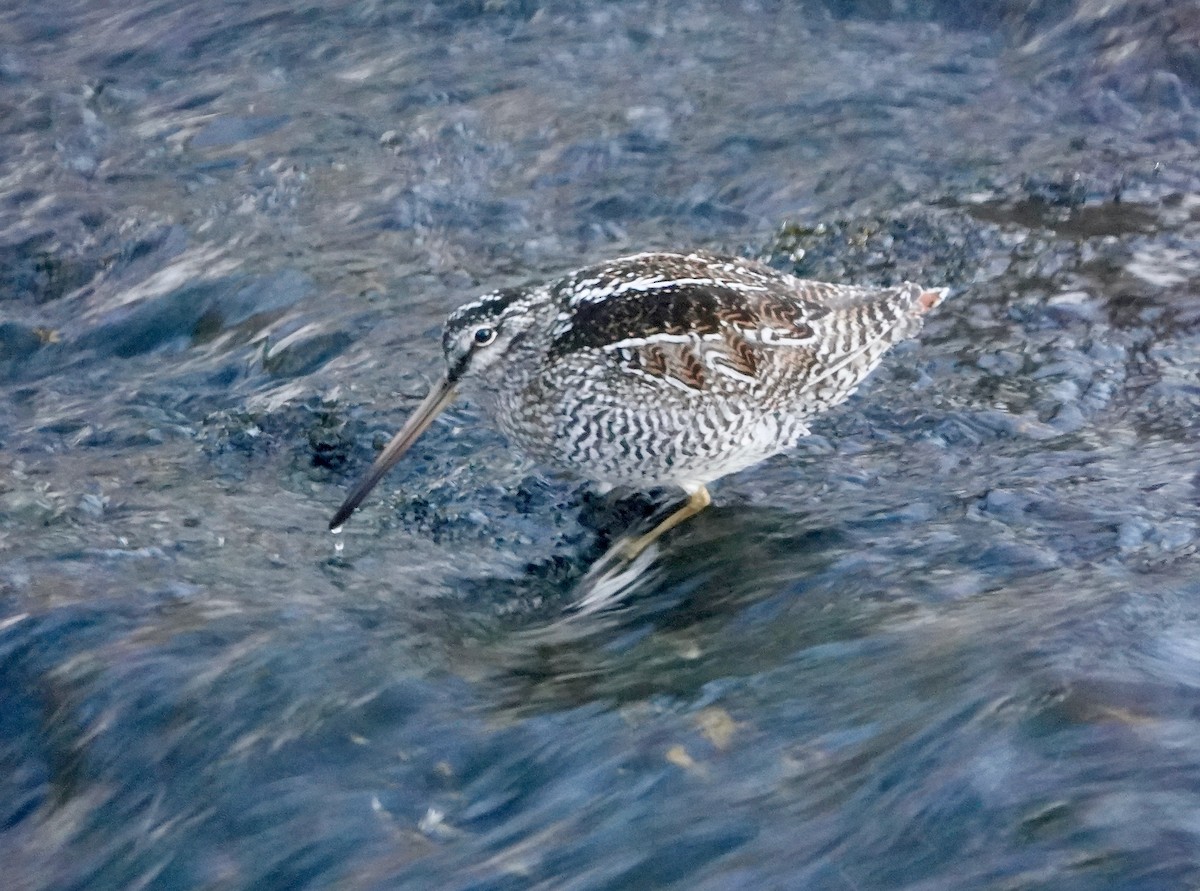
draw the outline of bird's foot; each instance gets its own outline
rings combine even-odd
[[[654,563],[659,549],[651,543],[629,556],[628,547],[634,541],[626,538],[620,540],[595,562],[577,585],[576,589],[579,595],[571,604],[568,610],[573,615],[589,614],[607,608],[632,589]]]
[[[592,612],[606,606],[630,588],[653,563],[657,553],[656,542],[667,532],[701,511],[711,503],[711,498],[706,488],[702,486],[690,493],[688,499],[647,532],[639,536],[624,536],[614,543],[588,571],[579,586],[584,595],[572,604],[571,610],[575,612]]]

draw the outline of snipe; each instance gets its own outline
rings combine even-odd
[[[680,487],[688,499],[649,533],[620,545],[630,560],[659,536],[710,504],[707,483],[788,449],[808,433],[808,418],[848,398],[893,345],[917,333],[925,316],[947,293],[909,283],[887,288],[844,286],[799,279],[752,260],[703,253],[654,252],[628,256],[585,268],[546,284],[497,290],[457,309],[448,319],[441,338],[447,370],[334,515],[329,527],[338,529],[452,398],[459,384],[471,380],[481,387],[494,420],[513,443],[538,462],[609,487]]]

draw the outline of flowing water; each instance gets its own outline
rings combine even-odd
[[[1188,888],[1200,886],[1200,418],[1200,8],[1193,2],[1010,2],[963,13],[957,3],[602,2],[290,3],[53,2],[0,5],[0,885],[16,889]],[[714,485],[715,506],[669,535],[618,604],[564,620],[591,560],[650,504],[598,496],[522,461],[466,399],[436,424],[337,537],[324,527],[345,492],[439,371],[437,329],[449,309],[479,293],[643,248],[696,246],[751,254],[798,273],[839,281],[949,285],[953,294],[850,402],[819,420],[802,448]]]

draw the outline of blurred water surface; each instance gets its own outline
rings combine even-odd
[[[184,3],[9,3],[0,8],[0,855],[6,888],[1185,888],[1200,883],[1200,581],[1196,574],[1200,283],[1200,10],[1194,2],[821,3],[719,2]],[[954,287],[954,298],[800,449],[715,486],[717,506],[671,535],[620,608],[564,624],[562,611],[604,540],[645,506],[598,499],[521,461],[466,402],[450,410],[337,539],[324,526],[346,489],[438,370],[436,331],[448,310],[477,293],[636,249],[685,245],[751,253],[808,276],[881,283],[907,278]]]

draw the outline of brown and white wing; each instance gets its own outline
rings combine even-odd
[[[759,264],[708,255],[668,255],[680,265],[663,264],[662,255],[644,255],[654,261],[644,269],[638,264],[644,257],[627,258],[622,266],[588,270],[590,277],[568,284],[549,353],[551,363],[578,351],[607,358],[610,367],[645,382],[695,394],[731,385],[754,386],[763,368],[764,351],[786,347],[801,348],[815,337],[813,322],[830,311],[820,305],[800,299],[783,288],[787,278]]]

